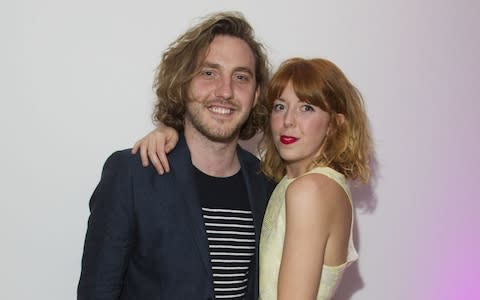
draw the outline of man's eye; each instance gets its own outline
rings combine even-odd
[[[204,70],[203,72],[202,70],[200,74],[203,76],[208,77],[212,77],[214,76],[214,72],[209,70]]]
[[[250,78],[246,75],[241,74],[237,74],[236,76],[235,74],[235,79],[241,81],[248,81],[249,79]]]

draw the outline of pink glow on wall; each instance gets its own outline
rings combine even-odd
[[[420,270],[419,276],[415,276],[417,283],[416,289],[422,292],[422,296],[414,299],[457,300],[480,300],[480,261],[479,257],[480,239],[480,220],[478,216],[480,211],[480,203],[477,189],[479,177],[471,174],[477,174],[479,169],[477,156],[480,150],[479,141],[473,139],[468,142],[464,141],[462,147],[463,155],[456,158],[454,154],[458,144],[455,138],[450,140],[451,144],[438,151],[441,156],[445,155],[446,160],[442,165],[444,171],[437,174],[432,174],[432,178],[436,178],[439,185],[435,187],[432,204],[429,210],[432,213],[426,216],[424,223],[425,228],[422,237],[419,236],[421,250],[418,258]]]

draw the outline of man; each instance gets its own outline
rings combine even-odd
[[[258,241],[266,203],[274,186],[259,172],[259,161],[237,145],[239,138],[248,139],[264,126],[268,115],[264,105],[266,85],[268,78],[268,65],[263,48],[254,38],[252,28],[239,13],[220,13],[211,16],[189,30],[172,43],[162,56],[155,82],[157,100],[154,119],[182,132],[178,145],[168,156],[173,171],[160,176],[153,167],[143,168],[139,156],[131,156],[129,149],[114,153],[105,163],[101,179],[90,200],[91,214],[88,223],[77,299],[256,299],[258,295]]]

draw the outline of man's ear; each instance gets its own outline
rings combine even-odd
[[[260,95],[260,88],[261,87],[257,86],[255,93],[253,105],[252,107],[253,107],[257,104],[259,95]]]

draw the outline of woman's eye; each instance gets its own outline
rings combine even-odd
[[[303,105],[302,107],[302,111],[315,111],[314,107],[311,105]]]
[[[284,109],[284,105],[282,104],[277,104],[279,103],[273,105],[273,111],[280,111]]]

